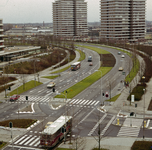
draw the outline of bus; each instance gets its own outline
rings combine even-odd
[[[72,123],[72,116],[61,116],[46,128],[43,130],[40,136],[40,147],[52,148],[53,147],[64,138],[66,138],[66,136],[70,131],[71,133]]]
[[[80,68],[81,64],[80,62],[76,62],[71,65],[71,70],[74,71]]]

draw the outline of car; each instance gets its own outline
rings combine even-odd
[[[55,83],[54,82],[50,82],[47,86],[47,88],[50,88],[55,87]]]
[[[91,62],[90,61],[89,66],[93,66],[93,63]]]
[[[14,95],[10,97],[10,101],[15,101],[19,99],[21,97],[18,95]]]
[[[119,67],[119,71],[123,71],[123,67]]]
[[[120,53],[122,52],[118,52],[118,55],[122,54]]]
[[[125,58],[125,55],[122,55],[121,58]]]
[[[49,122],[45,125],[45,129],[46,128],[52,124],[54,122]]]

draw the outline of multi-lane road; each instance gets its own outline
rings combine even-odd
[[[99,129],[102,136],[109,136],[113,137],[120,136],[129,136],[140,137],[143,135],[143,131],[140,127],[142,126],[142,119],[132,119],[132,124],[136,127],[130,127],[130,118],[119,118],[119,123],[127,126],[117,126],[117,114],[109,114],[102,111],[99,106],[106,98],[102,96],[101,90],[103,92],[111,90],[111,96],[117,95],[119,91],[118,89],[123,87],[123,85],[120,81],[124,79],[124,75],[117,69],[122,66],[127,76],[132,66],[130,57],[124,54],[126,58],[121,58],[121,55],[118,55],[118,51],[114,49],[102,47],[97,47],[108,51],[113,54],[116,59],[116,64],[106,75],[102,77],[102,81],[100,80],[96,82],[86,89],[70,100],[64,105],[58,109],[53,109],[50,101],[54,94],[51,89],[47,89],[46,85],[49,83],[45,83],[37,87],[22,94],[20,98],[17,102],[12,103],[8,102],[0,105],[0,120],[10,119],[17,118],[30,118],[39,120],[39,122],[32,127],[27,129],[27,132],[13,140],[13,144],[14,149],[32,149],[39,148],[39,142],[40,135],[43,130],[45,125],[48,121],[52,121],[56,120],[59,116],[64,115],[69,115],[73,116],[73,123],[72,134],[76,136],[97,136]],[[83,48],[86,55],[86,59],[81,62],[81,68],[76,71],[72,71],[68,70],[64,72],[62,72],[60,77],[56,78],[54,81],[56,84],[56,91],[61,92],[65,90],[88,76],[97,70],[100,66],[100,58],[98,54],[90,50]],[[21,114],[17,114],[18,109],[24,107],[28,103],[34,103],[34,112],[30,114],[25,113]],[[90,54],[93,58],[93,66],[89,66],[87,59]],[[150,131],[145,130],[146,136],[150,135]],[[8,145],[5,149],[9,149],[12,145]],[[28,96],[28,101],[24,99],[27,94]],[[148,126],[152,126],[151,121]],[[111,87],[109,89],[110,83]]]

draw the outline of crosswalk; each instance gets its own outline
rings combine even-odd
[[[91,107],[92,106],[93,107],[97,105],[100,101],[92,100],[78,99],[72,99],[68,104],[68,106],[72,106],[83,107]]]
[[[16,140],[15,139],[13,144],[17,146],[25,146],[29,147],[38,148],[40,143],[40,136],[41,132],[33,131],[31,130],[29,134],[26,134],[20,137],[20,138]],[[138,137],[139,133],[141,128],[139,126],[141,126],[141,122],[142,118],[141,120],[137,122],[136,118],[134,122],[136,122],[137,124],[136,125],[138,124],[138,127],[132,126],[127,126],[128,121],[130,118],[126,118],[124,122],[124,125],[126,125],[126,126],[122,126],[116,135],[118,137],[124,136],[129,137]],[[101,135],[104,136],[106,132],[109,128],[112,123],[113,125],[114,119],[115,121],[115,116],[111,116],[111,117],[105,113],[101,118],[93,127],[88,133],[88,136],[92,136],[94,134],[95,130],[97,130],[100,123],[102,124],[102,122],[103,122],[109,118],[109,120],[105,127],[103,128],[101,128]]]
[[[48,103],[50,101],[50,97],[40,96],[28,96],[28,100],[26,100],[26,96],[22,95],[20,95],[20,98],[16,101],[14,102],[18,103],[16,102],[21,103],[30,102],[34,103],[32,102],[37,103]]]
[[[143,119],[130,118],[126,118],[124,122],[122,127],[120,129],[117,135],[118,136],[126,136],[129,137],[127,136],[134,137],[138,137],[140,131],[140,127],[142,126]]]
[[[14,142],[14,145],[22,145],[27,146],[38,147],[40,143],[40,136],[32,135],[25,135],[23,136]]]
[[[24,103],[26,102],[31,103],[29,102],[34,103],[47,103],[51,100],[50,97],[40,96],[28,96],[28,100],[26,100],[26,96],[22,95],[20,95],[20,98],[16,101],[13,103]],[[94,106],[99,105],[97,104],[101,101],[92,100],[78,99],[72,99],[72,100],[68,102],[68,106],[74,106],[81,107]],[[11,101],[10,103],[12,103]]]

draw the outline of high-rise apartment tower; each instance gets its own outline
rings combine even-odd
[[[54,36],[67,37],[88,36],[87,19],[87,2],[84,2],[84,0],[55,0],[57,1],[53,2],[53,30]]]
[[[3,50],[5,46],[4,47],[4,43],[3,36],[4,38],[3,31],[3,26],[2,19],[0,19],[0,51],[2,51]]]
[[[101,0],[101,29],[100,38],[112,39],[114,40],[119,39],[126,39],[132,41],[140,39],[144,39],[145,35],[145,6],[146,0]]]

